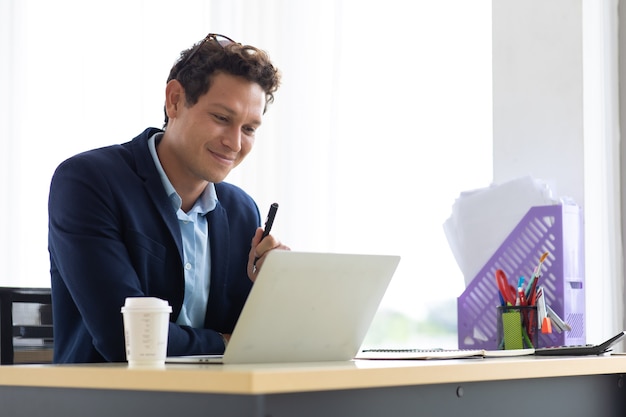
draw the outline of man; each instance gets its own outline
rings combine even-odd
[[[240,189],[222,181],[250,152],[264,113],[279,85],[280,74],[263,51],[239,44],[221,35],[210,34],[203,40],[184,52],[171,70],[165,90],[165,129],[148,128],[130,142],[90,151],[72,157],[58,167],[52,179],[49,200],[49,242],[55,347],[54,358],[55,363],[125,361],[123,323],[120,311],[126,297],[151,296],[167,300],[173,309],[169,328],[168,355],[219,353],[223,351],[266,253],[273,249],[289,249],[271,234],[263,239],[259,211],[253,199]]]

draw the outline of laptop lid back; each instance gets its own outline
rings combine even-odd
[[[238,320],[223,358],[223,363],[263,363],[353,360],[360,347],[400,260],[398,256],[299,252],[274,250],[268,254]]]

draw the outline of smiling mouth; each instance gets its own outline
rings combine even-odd
[[[229,157],[209,150],[209,151],[214,158],[220,162],[225,165],[233,165],[235,161],[235,157]]]

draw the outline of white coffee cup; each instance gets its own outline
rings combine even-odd
[[[127,297],[124,305],[121,309],[123,316],[126,352],[128,362],[130,367],[149,366],[164,366],[166,356],[169,325],[169,316],[172,310],[167,301],[154,297]]]

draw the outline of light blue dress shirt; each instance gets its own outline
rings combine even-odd
[[[187,325],[197,328],[202,328],[204,324],[210,285],[211,266],[209,236],[209,227],[206,215],[216,207],[217,199],[214,183],[209,183],[191,209],[186,213],[181,209],[182,200],[175,190],[163,169],[156,151],[156,143],[164,133],[157,133],[149,139],[148,145],[165,190],[177,215],[182,236],[183,250],[183,263],[185,283],[184,299],[182,309],[176,321],[179,325]]]

